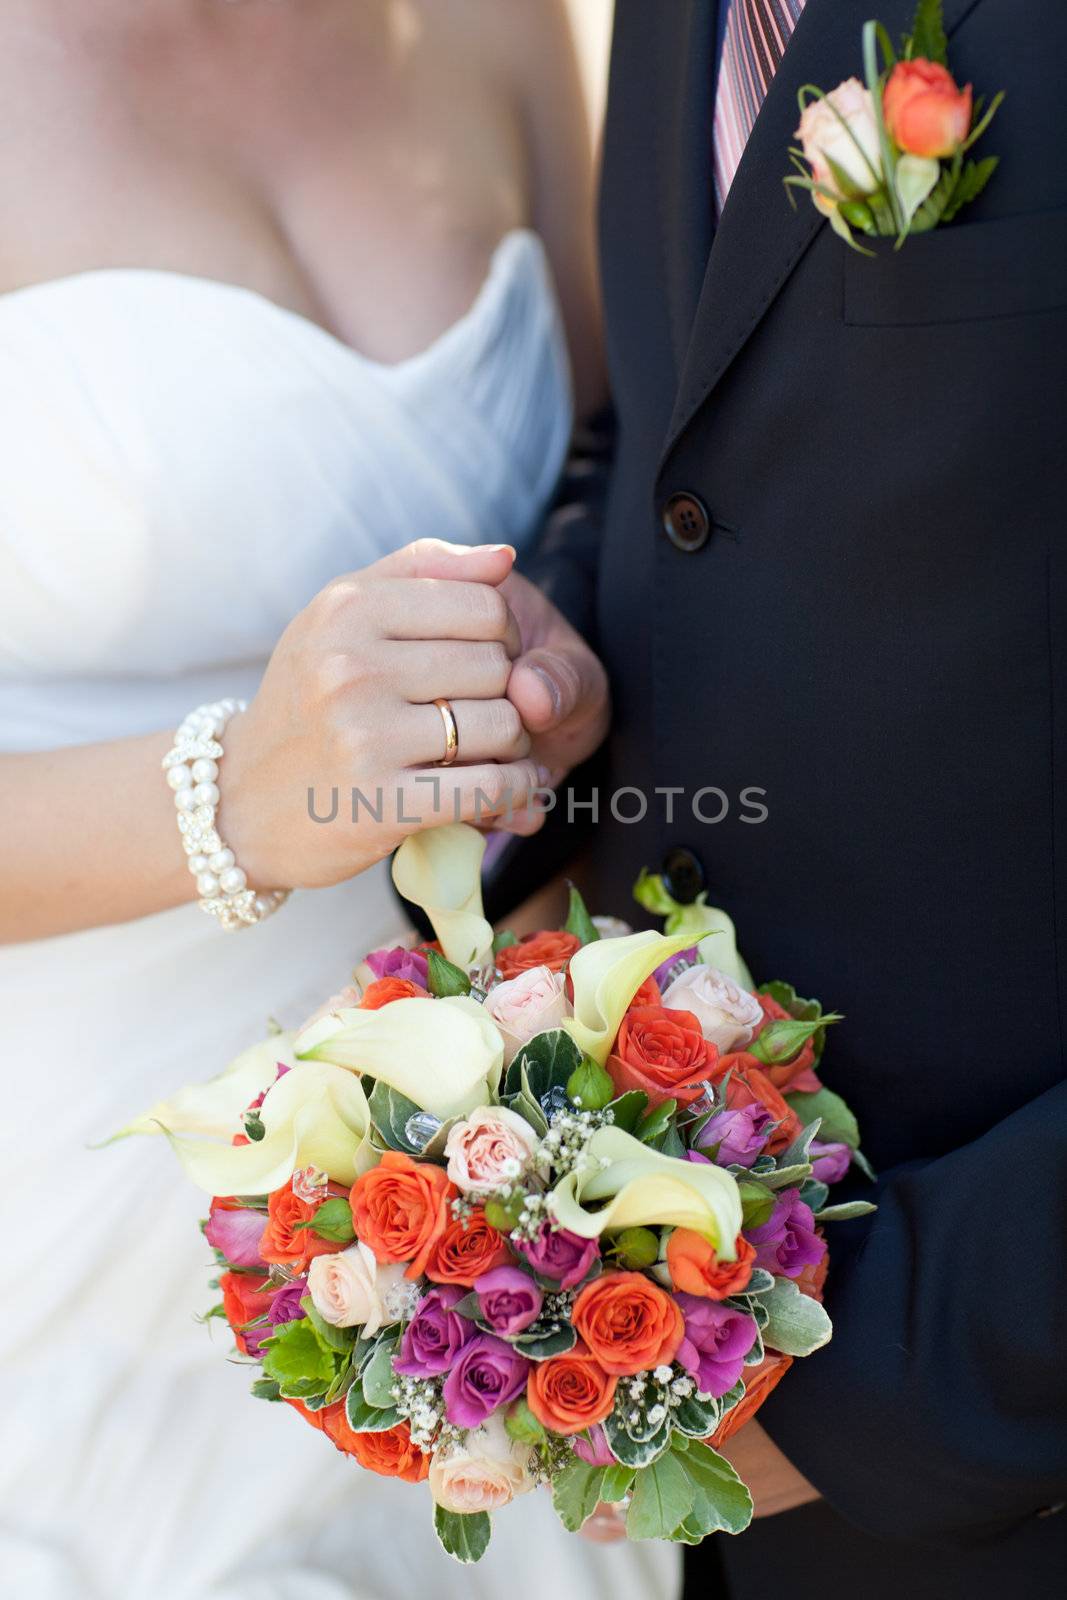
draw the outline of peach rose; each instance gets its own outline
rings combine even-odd
[[[666,1259],[673,1286],[679,1291],[714,1300],[722,1300],[742,1292],[750,1281],[756,1249],[739,1234],[736,1241],[736,1261],[719,1261],[713,1246],[697,1232],[683,1228],[675,1228],[667,1240]]]
[[[295,1195],[291,1180],[270,1195],[268,1203],[268,1221],[260,1240],[260,1254],[265,1261],[287,1266],[297,1276],[303,1275],[313,1258],[337,1252],[342,1246],[338,1243],[319,1237],[312,1228],[297,1226],[313,1220],[319,1204],[308,1202]]]
[[[713,1448],[718,1449],[747,1422],[753,1417],[792,1365],[793,1357],[772,1352],[757,1366],[745,1368],[743,1373],[745,1392],[738,1404],[729,1411],[710,1441]]]
[[[505,1050],[505,1065],[509,1064],[524,1043],[538,1033],[558,1028],[571,1009],[564,992],[565,976],[543,965],[525,969],[514,978],[497,984],[489,993],[483,1007],[496,1024],[504,1040]]]
[[[405,1303],[403,1266],[399,1263],[379,1264],[369,1246],[360,1239],[354,1244],[333,1255],[319,1257],[311,1262],[308,1272],[308,1290],[313,1304],[326,1323],[340,1327],[362,1326],[363,1338],[373,1337],[387,1321],[392,1320]]]
[[[413,1279],[421,1276],[433,1245],[449,1221],[449,1202],[458,1194],[444,1170],[430,1163],[418,1163],[405,1153],[386,1151],[378,1166],[358,1178],[350,1191],[353,1223],[357,1237],[369,1245],[379,1263],[406,1262],[406,1276]]]
[[[500,949],[495,963],[503,978],[512,979],[522,972],[542,965],[554,972],[562,971],[570,959],[581,946],[581,941],[571,933],[546,930],[529,935],[516,944]]]
[[[533,1487],[533,1479],[529,1469],[530,1447],[510,1438],[500,1412],[490,1416],[478,1427],[466,1433],[462,1440],[440,1448],[432,1458],[429,1469],[430,1491],[435,1502],[444,1509],[462,1514],[497,1510]]]
[[[448,1176],[460,1191],[466,1194],[489,1194],[508,1187],[518,1178],[538,1142],[536,1132],[522,1116],[504,1107],[478,1107],[452,1127],[446,1139],[445,1150]]]
[[[605,1272],[585,1287],[576,1298],[573,1309],[573,1323],[581,1339],[606,1372],[616,1375],[629,1375],[672,1362],[684,1335],[684,1317],[674,1298],[640,1272]]]
[[[764,1019],[759,1000],[716,968],[700,964],[684,970],[669,986],[663,996],[663,1007],[688,1011],[697,1018],[705,1038],[722,1053],[743,1049],[751,1040]]]
[[[970,131],[972,112],[972,89],[970,85],[961,91],[945,67],[924,58],[897,62],[886,83],[883,99],[884,116],[889,134],[902,151],[921,158],[942,158],[954,155]]]
[[[360,1002],[360,1009],[378,1009],[393,1001],[405,998],[428,997],[427,992],[423,987],[408,979],[387,976],[373,981],[367,985]]]
[[[514,1259],[504,1236],[487,1222],[482,1208],[477,1208],[467,1217],[458,1217],[449,1221],[433,1245],[424,1269],[427,1277],[436,1282],[455,1284],[471,1288],[477,1278],[496,1267],[507,1264]]]
[[[431,1460],[429,1455],[412,1444],[409,1424],[402,1422],[387,1430],[359,1433],[352,1430],[347,1421],[344,1405],[328,1409],[322,1428],[341,1451],[354,1457],[362,1467],[383,1476],[399,1478],[410,1483],[420,1482],[429,1475]]]
[[[623,1017],[607,1067],[618,1094],[631,1090],[646,1092],[653,1107],[672,1097],[683,1106],[698,1098],[705,1092],[703,1084],[718,1072],[718,1054],[714,1046],[705,1041],[698,1018],[688,1011],[652,1005],[631,1007]]]
[[[604,1420],[612,1411],[618,1379],[606,1370],[590,1351],[579,1341],[569,1352],[535,1363],[528,1379],[526,1399],[532,1412],[545,1428],[563,1435],[575,1435]]]
[[[836,200],[875,193],[882,185],[880,145],[873,103],[869,91],[853,76],[824,97],[810,100],[804,108],[796,134],[815,181],[830,191],[834,199],[813,195],[817,208],[824,212],[832,208]],[[848,185],[846,194],[839,185],[829,165],[832,161]]]

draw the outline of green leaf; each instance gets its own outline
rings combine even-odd
[[[643,1091],[631,1090],[609,1103],[608,1109],[613,1112],[613,1125],[632,1134],[648,1103],[648,1096]]]
[[[557,1330],[549,1333],[525,1333],[516,1337],[509,1342],[528,1359],[539,1361],[564,1353],[574,1348],[577,1341],[577,1332],[571,1324],[565,1324]]]
[[[394,1405],[392,1390],[395,1380],[392,1365],[393,1357],[396,1351],[396,1344],[392,1339],[379,1342],[361,1373],[361,1381],[365,1399],[371,1405],[379,1409],[390,1408]]]
[[[668,892],[660,875],[649,873],[644,867],[639,874],[632,891],[632,897],[645,909],[655,915],[666,916],[678,909],[678,904]]]
[[[721,1416],[721,1406],[718,1400],[711,1398],[705,1400],[693,1395],[681,1403],[673,1413],[673,1422],[675,1429],[686,1436],[701,1439],[707,1438],[715,1431]]]
[[[776,1277],[774,1288],[761,1298],[770,1315],[763,1333],[765,1344],[784,1354],[801,1357],[808,1355],[828,1342],[832,1333],[832,1325],[826,1312],[819,1302],[801,1292],[794,1281],[784,1277]]]
[[[742,1532],[751,1522],[753,1507],[749,1490],[730,1463],[708,1446],[694,1441],[690,1442],[684,1456],[684,1467],[693,1491],[692,1509],[683,1520],[689,1532],[700,1537],[718,1530],[734,1534]],[[687,1536],[685,1542],[695,1542],[692,1537]]]
[[[694,1507],[696,1488],[685,1464],[670,1452],[636,1474],[626,1524],[627,1537],[634,1540],[667,1539]]]
[[[431,995],[439,998],[449,996],[470,994],[471,981],[464,971],[433,949],[427,949],[426,954],[428,969],[428,984]]]
[[[504,949],[514,946],[519,942],[515,933],[510,930],[503,930],[494,936],[492,950],[494,956]]]
[[[595,1511],[602,1497],[601,1490],[606,1473],[604,1468],[592,1466],[576,1459],[563,1468],[552,1480],[552,1493],[554,1508],[560,1520],[569,1531],[576,1533]]]
[[[815,1219],[820,1222],[849,1220],[873,1213],[877,1210],[877,1206],[869,1202],[861,1201],[851,1201],[823,1207],[815,1213]]]
[[[568,915],[564,927],[565,931],[579,938],[583,946],[599,940],[600,935],[588,911],[583,898],[577,888],[570,884]]]
[[[604,1470],[605,1474],[601,1490],[601,1500],[607,1503],[618,1503],[629,1493],[635,1476],[634,1469],[620,1465],[614,1465]]]
[[[904,153],[898,159],[896,167],[896,181],[901,210],[902,233],[906,234],[913,217],[932,192],[939,180],[941,169],[939,161],[932,158],[923,158]]]
[[[421,1114],[421,1108],[394,1088],[379,1079],[369,1097],[368,1104],[374,1125],[386,1145],[393,1150],[412,1155],[422,1154],[422,1147],[408,1138],[406,1127],[410,1117]]]
[[[311,1321],[306,1318],[299,1318],[280,1325],[269,1339],[264,1341],[263,1374],[283,1385],[295,1380],[320,1382],[326,1388],[335,1376],[335,1360],[330,1350],[323,1345]]]
[[[777,1019],[768,1024],[748,1047],[748,1051],[760,1064],[775,1065],[786,1063],[794,1059],[813,1036],[830,1024],[843,1020],[838,1013],[829,1013],[817,1020],[803,1021],[792,1019]]]
[[[669,1098],[652,1109],[637,1125],[634,1135],[641,1143],[650,1144],[667,1130],[677,1109],[677,1102]]]
[[[525,1092],[521,1091],[513,1095],[508,1095],[503,1102],[506,1106],[528,1121],[540,1138],[548,1131],[548,1122],[540,1106]]]
[[[364,1396],[361,1383],[355,1382],[348,1391],[345,1400],[345,1412],[348,1425],[356,1432],[366,1432],[385,1431],[394,1426],[400,1421],[399,1413],[393,1407],[378,1407],[370,1404]]]
[[[579,1065],[567,1080],[566,1093],[572,1104],[586,1110],[597,1111],[607,1106],[614,1095],[614,1084],[608,1072],[591,1056],[584,1055]]]
[[[860,1141],[858,1125],[855,1117],[843,1099],[831,1090],[824,1087],[814,1092],[787,1093],[785,1097],[788,1103],[805,1125],[817,1119],[821,1122],[819,1137],[826,1142],[843,1142],[853,1150],[858,1149]]]
[[[438,1538],[446,1553],[463,1564],[471,1564],[480,1560],[488,1546],[491,1534],[490,1516],[485,1512],[460,1514],[449,1511],[440,1506],[434,1506],[434,1527]]]
[[[666,1450],[670,1441],[671,1423],[667,1418],[652,1436],[644,1439],[636,1439],[625,1429],[617,1409],[608,1415],[603,1425],[608,1444],[612,1453],[621,1464],[633,1468],[646,1467]]]
[[[963,167],[958,180],[941,214],[941,221],[946,222],[952,220],[962,207],[977,198],[985,187],[999,163],[999,157],[991,156],[976,162],[970,160]]]
[[[309,1295],[305,1295],[300,1303],[304,1315],[311,1324],[321,1346],[330,1351],[347,1356],[352,1351],[356,1337],[354,1328],[335,1327],[324,1320],[315,1307]]]
[[[943,24],[941,0],[919,0],[911,35],[904,38],[902,53],[908,60],[923,58],[947,67],[947,40]]]
[[[251,1384],[250,1392],[253,1397],[273,1402],[281,1399],[280,1385],[275,1381],[270,1379],[258,1379]]]
[[[761,1226],[770,1219],[776,1203],[774,1193],[761,1182],[750,1179],[738,1179],[738,1186],[742,1207],[742,1222],[743,1230]]]
[[[316,1211],[313,1218],[306,1222],[297,1223],[295,1230],[308,1229],[320,1237],[332,1242],[348,1243],[355,1239],[350,1202],[345,1196],[335,1196],[327,1199]]]
[[[520,1397],[513,1405],[505,1418],[505,1428],[510,1437],[522,1443],[539,1444],[545,1437],[545,1429],[533,1413],[525,1399]]]
[[[560,1028],[536,1035],[524,1044],[509,1066],[504,1089],[508,1095],[520,1093],[524,1087],[524,1080],[531,1098],[539,1104],[554,1087],[566,1090],[567,1082],[581,1060],[582,1053],[575,1041]]]

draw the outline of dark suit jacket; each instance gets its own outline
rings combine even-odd
[[[609,509],[592,552],[579,527],[543,570],[574,613],[595,595],[594,633],[612,676],[617,709],[608,785],[720,787],[733,801],[722,823],[699,824],[684,802],[628,827],[604,818],[592,837],[597,909],[625,915],[636,872],[682,844],[702,863],[710,898],[734,915],[751,969],[762,978],[781,976],[848,1015],[829,1045],[824,1076],[850,1098],[880,1177],[875,1218],[837,1228],[831,1242],[832,1345],[794,1368],[761,1414],[768,1429],[829,1503],[762,1522],[739,1540],[708,1541],[693,1563],[724,1562],[733,1593],[784,1581],[791,1595],[824,1597],[849,1581],[860,1595],[1038,1595],[1067,1573],[1067,1517],[1048,1513],[1067,1496],[1067,1119],[1063,1027],[1067,995],[1067,450],[1064,365],[1067,354],[1067,7],[1062,0],[946,0],[951,66],[959,80],[1008,97],[981,149],[1002,159],[987,193],[955,222],[872,260],[850,253],[803,197],[794,214],[782,186],[801,83],[830,87],[861,70],[860,27],[873,12],[899,36],[914,0],[809,0],[744,156],[713,243],[710,151],[715,0],[618,0],[602,196],[603,274],[618,440]],[[681,489],[700,496],[714,523],[704,548],[683,554],[663,534],[662,505]],[[745,823],[737,798],[748,785],[766,789],[767,821]]]

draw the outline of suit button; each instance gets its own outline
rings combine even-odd
[[[662,515],[663,526],[672,544],[683,553],[692,553],[702,548],[710,537],[711,525],[709,515],[702,501],[694,494],[687,492],[672,494],[664,505]]]
[[[700,860],[686,847],[677,847],[669,850],[662,862],[661,871],[665,887],[673,899],[682,904],[693,903],[705,886],[705,876]]]

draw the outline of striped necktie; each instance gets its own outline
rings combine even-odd
[[[721,212],[761,106],[804,5],[804,0],[719,0],[729,6],[725,29],[714,110],[714,175],[717,212]]]

